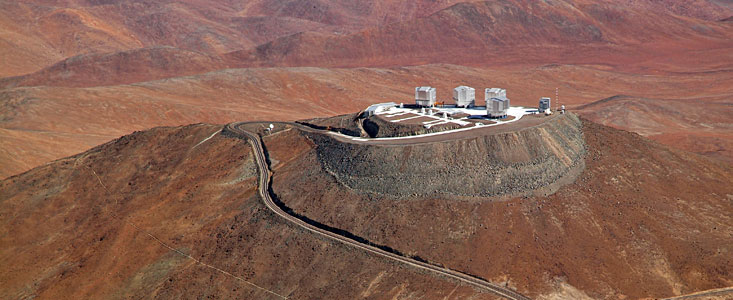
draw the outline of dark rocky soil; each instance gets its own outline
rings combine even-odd
[[[457,196],[476,197],[518,195],[525,195],[557,189],[553,184],[562,180],[571,182],[583,167],[585,151],[580,120],[574,115],[568,114],[533,127],[521,130],[436,143],[427,143],[399,146],[376,146],[341,143],[328,136],[317,134],[308,134],[308,138],[316,145],[315,151],[319,164],[340,183],[356,191],[400,197],[415,196]]]
[[[299,123],[315,129],[328,130],[352,136],[364,136],[362,129],[358,125],[361,115],[359,112],[354,114],[346,114],[333,117],[319,118],[315,118],[297,121]]]
[[[369,136],[370,137],[397,137],[417,135],[429,133],[438,132],[454,129],[461,128],[461,126],[454,124],[443,124],[434,126],[428,129],[420,124],[402,124],[390,122],[379,117],[370,117],[363,120],[363,125],[364,129]]]

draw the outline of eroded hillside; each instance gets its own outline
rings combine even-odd
[[[396,139],[376,147],[369,144],[344,143],[322,134],[308,134],[308,140],[314,144],[317,161],[334,179],[347,188],[374,194],[400,198],[408,196],[440,196],[448,198],[528,195],[538,193],[550,193],[557,189],[562,182],[572,182],[583,169],[585,150],[580,121],[573,113],[551,117],[537,116],[526,116],[515,123],[451,134],[436,136],[432,142],[411,139],[398,144]],[[453,136],[462,137],[458,140],[452,140]],[[298,182],[311,180],[303,177]],[[449,141],[440,141],[448,137]]]
[[[37,71],[67,58],[95,53],[113,57],[120,51],[126,52],[134,49],[165,46],[173,47],[182,52],[198,52],[208,55],[213,55],[250,48],[286,36],[305,31],[320,32],[332,34],[344,34],[370,27],[424,16],[453,4],[455,0],[439,1],[404,1],[383,0],[370,2],[356,1],[278,1],[268,0],[246,1],[213,1],[191,0],[175,1],[127,0],[91,1],[0,1],[0,53],[4,59],[0,63],[0,77],[21,75]]]
[[[328,298],[355,297],[493,298],[468,287],[396,264],[302,231],[272,214],[255,194],[256,169],[249,146],[243,140],[220,135],[221,126],[193,125],[180,128],[159,128],[126,136],[75,156],[65,158],[2,181],[0,260],[3,266],[4,297],[134,297],[148,294],[162,297],[201,296],[278,298],[277,294],[298,298],[321,296]],[[619,298],[664,297],[733,285],[728,240],[733,231],[730,201],[733,197],[731,168],[694,154],[671,149],[633,134],[582,120],[585,168],[574,181],[561,183],[559,189],[537,196],[512,197],[450,196],[439,193],[397,197],[368,188],[342,184],[318,155],[319,140],[294,128],[263,137],[274,175],[273,191],[281,202],[300,215],[414,257],[503,284],[534,297],[566,297]],[[425,181],[435,169],[417,170],[425,175],[394,180],[399,185],[440,189],[441,181]],[[384,158],[364,150],[350,153],[378,167]],[[469,176],[486,173],[488,167],[478,163],[474,170],[464,167],[457,169]],[[544,143],[521,133],[513,143]],[[488,146],[501,146],[499,132],[496,139],[483,139]],[[381,176],[376,172],[364,178],[364,185]],[[405,165],[418,162],[409,155],[404,157]],[[494,180],[508,178],[499,172]],[[567,138],[548,131],[558,139]]]
[[[242,140],[221,136],[221,126],[201,125],[172,128],[158,128],[126,136],[75,156],[62,159],[0,182],[0,279],[3,283],[0,298],[76,299],[81,298],[237,298],[256,299],[369,298],[391,298],[395,297],[496,299],[470,287],[406,267],[311,234],[288,223],[268,210],[256,194],[257,171],[249,145]]]
[[[461,2],[427,16],[367,29],[347,35],[304,32],[279,38],[256,47],[232,52],[224,55],[236,66],[336,66],[340,67],[414,65],[438,62],[477,65],[567,63],[606,63],[619,66],[644,63],[655,58],[694,50],[730,47],[730,24],[718,21],[731,12],[703,0],[692,5],[671,1],[662,5],[653,1],[637,1],[626,3],[615,1],[544,1],[504,0],[490,1]],[[691,18],[687,16],[699,16],[704,19]]]
[[[504,282],[533,297],[571,293],[578,290],[588,296],[600,299],[662,297],[733,285],[728,275],[733,271],[728,244],[732,232],[733,169],[697,155],[671,149],[629,132],[614,129],[583,120],[582,129],[586,147],[585,169],[575,181],[550,195],[531,196],[504,200],[493,197],[466,198],[435,193],[402,197],[373,191],[401,186],[427,190],[454,189],[464,182],[466,190],[473,190],[472,176],[492,171],[492,166],[477,164],[474,170],[446,165],[438,171],[419,159],[422,153],[409,153],[415,146],[404,146],[396,152],[405,154],[400,163],[421,176],[408,173],[377,186],[380,173],[376,170],[359,185],[344,183],[331,165],[319,159],[321,143],[316,139],[293,130],[264,138],[274,169],[273,189],[280,199],[295,212],[418,257],[497,282]],[[372,150],[350,152],[361,167],[380,166],[382,161],[392,161],[390,156],[369,155]],[[460,151],[448,143],[445,153],[434,153],[434,162],[451,161]],[[537,143],[533,140],[520,137],[515,143]],[[442,180],[445,173],[453,175],[449,182]],[[499,174],[493,180],[500,181],[509,177]],[[475,153],[477,162],[484,153]],[[352,165],[348,160],[341,160],[344,165]],[[488,142],[499,148],[502,143]]]

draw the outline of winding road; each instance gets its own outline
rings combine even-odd
[[[258,124],[258,122],[240,122],[228,124],[225,129],[246,138],[252,146],[259,172],[260,172],[258,190],[260,195],[268,209],[290,222],[315,234],[324,236],[339,242],[413,267],[438,274],[471,285],[507,299],[524,300],[529,300],[529,298],[511,289],[453,270],[433,265],[381,249],[377,247],[357,241],[348,237],[312,225],[286,212],[273,201],[269,189],[272,173],[267,162],[262,142],[259,135],[244,128],[245,124]],[[321,131],[292,123],[278,123],[286,124],[310,131]]]

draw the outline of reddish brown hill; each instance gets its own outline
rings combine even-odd
[[[270,212],[256,195],[256,168],[247,142],[219,135],[222,126],[192,125],[180,128],[159,128],[126,136],[76,156],[66,158],[0,182],[0,279],[3,283],[0,298],[72,299],[109,298],[207,298],[282,299],[266,290],[294,299],[343,299],[368,298],[379,299],[413,297],[433,299],[448,297],[455,299],[497,299],[466,286],[405,267],[322,238],[292,226]]]
[[[677,15],[701,19],[711,21],[717,21],[733,15],[733,8],[730,1],[708,0],[690,0],[686,1],[664,0],[618,0],[614,3],[628,5],[636,9],[644,9],[653,8],[654,10],[669,11]]]
[[[6,78],[0,81],[6,88],[20,86],[53,86],[76,87],[115,85],[146,81],[171,77],[183,76],[201,73],[218,69],[224,66],[220,59],[200,53],[168,47],[156,47],[154,48],[144,48],[112,53],[81,55],[69,58],[37,72],[22,76]]]
[[[642,61],[662,54],[677,53],[683,50],[703,48],[713,45],[731,47],[730,25],[722,23],[680,16],[655,4],[646,2],[623,5],[614,2],[596,1],[592,3],[569,1],[544,2],[515,0],[506,1],[459,3],[426,17],[387,25],[344,36],[304,33],[278,39],[250,50],[244,50],[227,54],[232,63],[243,66],[276,65],[362,66],[367,65],[399,65],[438,62],[481,64],[564,62],[610,62],[619,64]],[[689,5],[704,12],[718,12],[712,4],[702,2],[701,6]]]
[[[229,66],[382,66],[411,65],[438,62],[477,65],[568,63],[608,64],[635,70],[634,66],[659,67],[658,60],[663,57],[688,67],[717,67],[728,58],[732,30],[730,23],[707,21],[728,16],[730,11],[708,2],[648,1],[621,3],[598,0],[590,2],[571,1],[545,2],[514,0],[463,3],[420,1],[406,3],[383,0],[372,3],[321,1],[257,1],[244,4],[238,2],[180,1],[136,1],[119,0],[101,3],[80,1],[1,3],[4,20],[0,22],[0,33],[8,37],[0,49],[6,58],[2,75],[23,75],[37,71],[46,74],[37,80],[29,80],[29,84],[57,84],[69,86],[89,86],[98,84],[99,73],[87,72],[88,78],[74,77],[74,84],[62,84],[52,79],[66,76],[64,69],[51,65],[69,57],[85,54],[89,70],[106,66],[91,67],[96,58],[102,66],[110,58],[137,48],[168,46],[216,57],[224,52]],[[153,77],[128,74],[108,77],[103,84],[126,83],[192,73],[186,66],[191,58],[172,56],[166,72],[160,72],[156,66],[147,71],[142,63],[130,62],[136,73],[159,73]],[[720,53],[698,53],[691,51],[721,49]],[[177,63],[183,71],[176,73],[171,66]],[[212,63],[207,71],[225,67]]]
[[[681,148],[696,152],[710,157],[733,162],[733,129],[731,125],[731,116],[733,116],[733,107],[729,101],[730,94],[710,97],[682,99],[654,99],[624,96],[615,96],[577,107],[580,113],[597,122],[620,129],[631,130],[655,140]]]
[[[505,282],[534,297],[555,296],[559,299],[579,299],[585,294],[595,299],[658,298],[733,285],[730,237],[733,232],[733,185],[733,170],[730,165],[666,147],[631,133],[584,121],[583,130],[586,146],[585,169],[575,182],[562,188],[552,195],[509,199],[450,197],[440,194],[395,198],[390,192],[378,193],[367,191],[342,179],[340,171],[324,161],[338,157],[328,157],[322,141],[292,130],[264,138],[274,169],[274,191],[282,201],[296,212],[332,226],[346,230],[412,255],[499,282]],[[358,173],[379,173],[383,163],[398,157],[406,164],[421,160],[423,145],[406,145],[353,151],[353,159],[372,158]],[[435,155],[431,167],[443,167],[443,172],[434,174],[437,179],[461,167],[452,165],[455,155],[481,147],[461,147],[475,140],[438,143],[446,155]],[[428,190],[441,187],[441,183],[430,180],[430,173],[405,175],[400,183],[406,186],[421,186]],[[454,174],[457,182],[471,183],[472,176],[493,172],[477,166],[473,174]],[[531,148],[539,145],[524,145],[531,141],[506,138],[507,142]],[[367,153],[384,152],[384,161]],[[425,181],[411,181],[418,175],[425,175]],[[499,176],[495,180],[501,183],[506,177]]]
[[[385,0],[375,1],[359,1],[355,0],[345,1],[313,0],[297,1],[293,0],[283,1],[253,1],[239,14],[254,15],[264,15],[274,17],[296,18],[324,24],[342,26],[341,32],[346,32],[350,30],[372,26],[378,26],[410,19],[427,16],[439,10],[461,1],[451,0],[429,1],[430,0],[404,1]]]
[[[347,33],[390,22],[400,21],[429,14],[450,5],[456,1],[412,1],[406,4],[401,1],[384,0],[365,5],[362,1],[276,1],[272,0],[250,1],[218,1],[196,0],[163,1],[145,0],[77,1],[48,1],[33,0],[29,1],[0,1],[0,53],[4,59],[0,63],[0,77],[21,75],[33,72],[66,58],[82,54],[123,51],[143,47],[169,46],[213,55],[253,47],[280,37],[304,31]]]
[[[0,182],[0,255],[3,298],[21,298],[200,297],[278,299],[273,295],[252,285],[292,298],[392,298],[397,297],[494,299],[467,287],[407,268],[303,232],[270,213],[255,195],[256,169],[246,142],[217,134],[221,126],[193,125],[180,128],[159,128],[129,135],[75,156],[63,159]],[[632,134],[585,121],[583,127],[587,149],[586,168],[577,180],[552,195],[496,201],[490,198],[467,201],[438,197],[394,199],[345,188],[318,164],[313,152],[315,145],[294,128],[264,138],[275,173],[273,187],[279,199],[303,215],[419,257],[515,287],[536,297],[561,298],[621,298],[662,297],[731,285],[728,240],[733,231],[731,210],[733,169],[693,154],[670,149]]]

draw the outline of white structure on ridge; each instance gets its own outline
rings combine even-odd
[[[496,88],[488,88],[486,89],[485,90],[485,100],[488,100],[492,98],[499,98],[503,97],[506,98],[507,96],[506,89]]]
[[[510,100],[506,96],[506,90],[498,88],[486,88],[485,91],[485,97],[487,113],[488,116],[494,118],[499,118],[506,117],[508,110],[510,106]]]
[[[542,113],[546,111],[551,110],[551,98],[547,97],[542,97],[541,99],[540,97],[538,109],[540,113]]]
[[[475,89],[467,86],[460,86],[453,89],[453,98],[455,102],[457,107],[471,107],[475,106]]]
[[[415,97],[416,105],[424,107],[433,106],[436,101],[436,89],[432,87],[428,86],[424,86],[420,87],[415,87]]]

